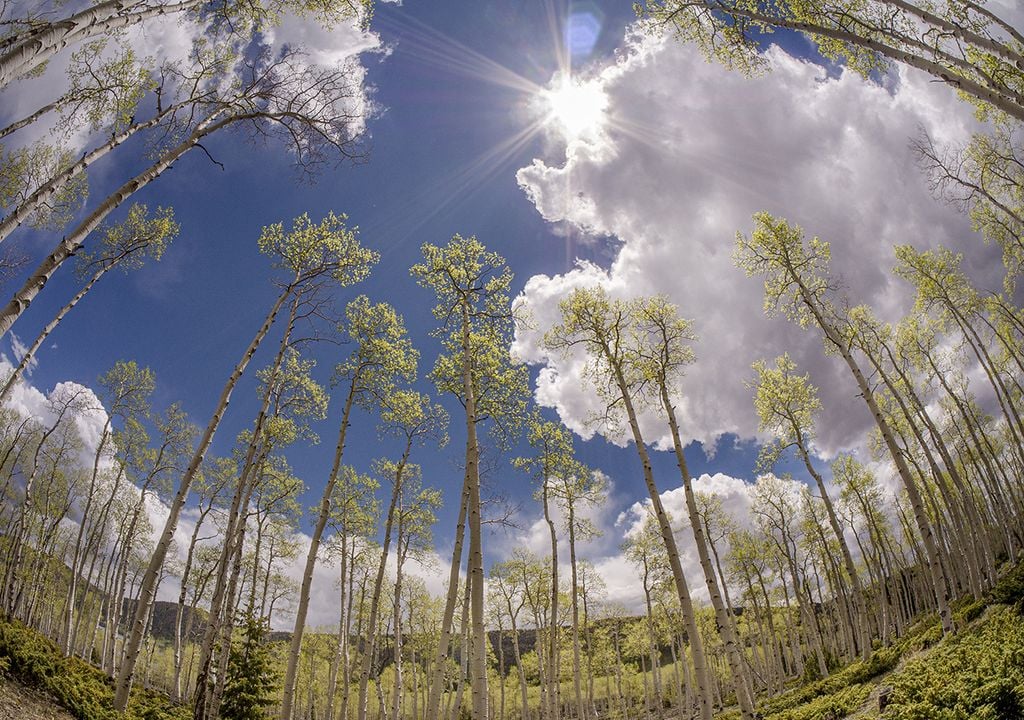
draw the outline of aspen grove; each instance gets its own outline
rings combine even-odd
[[[727,374],[706,358],[723,327],[637,276],[624,283],[613,269],[630,247],[595,250],[604,234],[595,202],[565,178],[564,203],[595,222],[565,220],[517,180],[577,264],[551,269],[525,251],[527,229],[514,224],[487,235],[419,232],[451,203],[483,203],[469,174],[452,176],[453,197],[380,195],[388,220],[364,223],[347,189],[297,210],[294,199],[217,208],[201,226],[194,207],[250,175],[290,165],[303,189],[360,173],[381,154],[393,96],[373,90],[367,52],[386,70],[395,46],[366,40],[403,10],[361,2],[108,0],[94,3],[0,3],[0,176],[0,269],[8,299],[1,312],[0,445],[0,679],[39,687],[81,720],[129,718],[196,720],[651,720],[655,719],[1024,718],[1024,317],[1019,280],[1024,264],[1024,29],[1021,12],[978,0],[670,0],[636,3],[630,25],[641,63],[681,44],[757,84],[773,73],[781,37],[838,77],[896,94],[904,72],[917,73],[968,112],[961,144],[922,129],[906,141],[917,165],[899,182],[920,183],[947,212],[966,214],[976,251],[952,250],[930,237],[902,237],[873,272],[885,294],[862,294],[837,238],[773,200],[719,236],[713,253],[732,256],[729,283],[754,282],[762,296],[746,313],[809,342],[815,356],[751,338],[746,375]],[[69,332],[90,333],[89,304],[147,291],[170,309],[132,332],[169,333],[158,357],[183,371],[170,381],[120,348],[70,347]],[[563,116],[567,161],[612,162],[584,141],[655,132],[626,122],[607,130],[573,129]],[[703,436],[696,408],[741,391],[747,400],[742,421]],[[213,268],[189,262],[246,223],[246,246]],[[161,288],[192,272],[242,290],[195,296]],[[504,145],[479,163],[500,173],[508,148],[552,142],[547,131]],[[403,27],[420,70],[442,62],[409,25]],[[345,36],[365,43],[345,57],[305,44]],[[985,246],[994,250],[1000,283],[978,281]],[[697,282],[697,260],[672,268],[671,287]],[[214,309],[233,313],[215,333],[201,316]],[[153,41],[176,25],[179,53]],[[861,428],[836,442],[839,415]],[[559,289],[537,300],[537,276]],[[674,227],[679,257],[691,228]],[[721,223],[711,209],[693,225]],[[850,216],[871,212],[848,197]],[[686,383],[697,369],[714,384]],[[170,335],[172,316],[191,331]],[[645,241],[664,242],[653,222]]]

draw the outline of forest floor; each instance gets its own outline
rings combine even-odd
[[[985,601],[962,601],[954,605],[955,634],[944,636],[936,613],[924,617],[888,646],[877,648],[868,661],[858,661],[833,671],[828,677],[796,685],[773,697],[761,700],[756,707],[763,720],[955,720],[1024,720],[1024,563],[1006,575]],[[118,720],[112,708],[113,690],[102,672],[76,658],[64,658],[55,644],[21,625],[0,622],[0,720]],[[189,707],[174,705],[157,693],[142,691],[133,694],[129,717],[150,720],[190,720]],[[717,714],[717,720],[738,720],[739,712],[734,709]],[[884,712],[878,705],[883,688],[889,699]],[[20,680],[35,680],[37,687],[29,687]]]
[[[28,686],[14,678],[0,674],[0,720],[73,720],[73,716],[50,694],[42,690]]]
[[[920,720],[938,718],[945,720],[1024,720],[1024,606],[1017,604],[962,603],[954,614],[957,633],[944,637],[936,615],[921,620],[891,646],[876,650],[869,662],[856,662],[833,672],[829,677],[796,687],[757,704],[763,720]],[[732,720],[739,712],[721,713],[720,720]],[[879,704],[881,694],[888,696],[884,709]]]

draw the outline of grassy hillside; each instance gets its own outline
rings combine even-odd
[[[868,662],[856,662],[819,681],[794,687],[779,696],[762,701],[757,708],[765,720],[839,720],[846,717],[868,720],[1024,720],[1024,566],[1020,566],[997,586],[988,603],[960,604],[955,615],[959,632],[943,639],[937,616],[926,616],[892,646],[877,649]],[[109,681],[100,671],[79,660],[64,658],[51,641],[20,625],[0,622],[0,666],[5,674],[53,696],[78,720],[116,720],[112,708],[113,691]],[[157,693],[141,691],[134,694],[129,717],[150,720],[189,720],[189,708],[174,705]],[[737,712],[719,714],[719,720],[735,720]],[[19,685],[5,684],[7,694],[18,692]],[[886,700],[884,711],[878,702],[884,694]]]
[[[1024,720],[1024,566],[1018,566],[993,589],[990,606],[980,602],[959,605],[955,614],[959,632],[943,639],[938,616],[927,616],[890,647],[876,650],[868,663],[856,662],[820,681],[801,686],[759,704],[764,720],[836,720],[852,717],[868,720]],[[722,719],[738,718],[738,714],[725,714]]]

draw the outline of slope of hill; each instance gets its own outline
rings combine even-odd
[[[73,716],[49,693],[27,685],[12,677],[0,675],[0,720],[73,720]]]

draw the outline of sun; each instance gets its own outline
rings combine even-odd
[[[550,86],[541,90],[540,95],[545,107],[548,120],[557,126],[568,140],[572,140],[597,135],[604,125],[606,120],[607,96],[597,80],[585,81],[560,73],[553,78]]]

